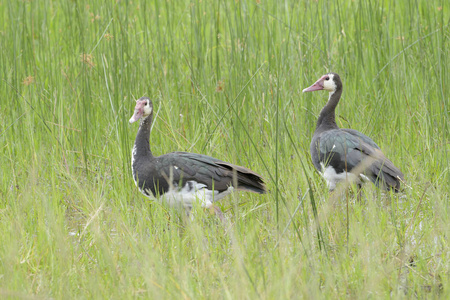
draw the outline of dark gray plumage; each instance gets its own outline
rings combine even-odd
[[[340,129],[335,122],[335,109],[340,99],[342,92],[342,83],[338,74],[334,73],[328,73],[322,77],[311,86],[302,91],[307,92],[321,90],[326,90],[330,92],[330,96],[328,102],[322,110],[318,119],[316,129],[311,142],[310,148],[312,161],[316,169],[319,170],[327,181],[330,190],[333,190],[337,182],[345,180],[347,175],[352,173],[353,169],[365,160],[370,159],[370,163],[360,171],[362,172],[354,175],[363,179],[368,179],[381,188],[398,192],[400,189],[401,182],[404,178],[402,172],[388,159],[383,155],[378,145],[371,139],[365,135],[353,129]]]
[[[150,189],[153,195],[162,195],[168,191],[170,187],[168,180],[171,176],[172,185],[177,186],[183,186],[190,181],[194,181],[205,185],[207,189],[222,192],[226,191],[229,187],[234,185],[233,181],[234,171],[236,172],[238,189],[260,193],[264,193],[265,189],[263,181],[259,175],[248,169],[219,160],[209,156],[199,154],[183,152],[174,152],[156,157],[143,157],[137,156],[133,164],[133,168],[135,173],[135,180],[139,179],[139,185],[143,190]]]
[[[249,169],[222,161],[209,156],[199,154],[182,152],[175,152],[155,157],[150,150],[149,138],[151,129],[153,110],[153,106],[150,98],[142,97],[137,102],[134,115],[130,120],[130,124],[142,118],[133,149],[133,156],[132,167],[134,179],[141,192],[148,196],[164,196],[170,194],[168,201],[173,204],[180,203],[189,208],[196,199],[202,201],[203,206],[208,207],[212,206],[212,202],[220,199],[230,193],[230,187],[262,194],[266,192],[264,182],[261,176]]]

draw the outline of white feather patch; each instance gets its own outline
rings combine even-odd
[[[334,190],[339,182],[348,180],[348,181],[357,183],[361,183],[363,181],[371,181],[368,177],[363,174],[359,174],[358,178],[354,173],[348,172],[336,173],[335,169],[331,166],[329,166],[325,167],[323,163],[319,163],[321,164],[322,171],[321,174],[326,181],[327,182],[327,186],[330,190]]]
[[[137,152],[137,148],[136,145],[134,145],[132,151],[131,165],[133,178],[134,181],[136,186],[138,185],[136,179],[134,167],[135,157]]]
[[[192,208],[195,202],[199,202],[202,207],[208,208],[212,206],[213,202],[220,200],[226,196],[232,193],[234,189],[230,186],[226,191],[220,192],[216,190],[211,190],[204,184],[193,181],[189,181],[181,188],[175,186],[171,187],[167,192],[160,196],[159,200],[167,202],[170,206],[176,206],[181,205],[186,208]],[[145,192],[140,189],[142,193],[146,196],[156,200],[156,198],[152,195],[151,191],[147,189]]]
[[[327,74],[329,78],[329,80],[325,80],[323,84],[325,90],[329,91],[330,92],[334,93],[337,87],[333,79],[334,79],[334,74]]]

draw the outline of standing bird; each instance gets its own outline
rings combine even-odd
[[[329,92],[329,100],[320,113],[310,147],[311,157],[314,165],[324,178],[330,191],[334,190],[338,182],[348,179],[357,181],[359,191],[363,181],[371,181],[377,186],[387,190],[399,191],[401,182],[404,178],[402,172],[388,159],[384,156],[379,147],[374,141],[365,135],[353,129],[342,129],[337,126],[335,119],[335,109],[341,97],[343,86],[339,75],[335,73],[329,73],[324,75],[311,86],[303,90],[303,92],[309,92],[321,90],[325,90]],[[360,194],[358,191],[358,199]]]
[[[134,181],[141,192],[149,197],[165,199],[171,205],[181,205],[189,212],[195,201],[200,201],[202,207],[213,209],[218,216],[223,220],[223,215],[218,207],[213,206],[213,202],[221,199],[232,192],[233,188],[262,194],[267,191],[262,177],[249,169],[228,163],[209,156],[199,154],[183,152],[174,152],[154,157],[150,149],[149,140],[153,116],[153,105],[151,100],[145,96],[137,100],[133,116],[128,122],[133,123],[141,119],[139,127],[132,152],[132,170]]]

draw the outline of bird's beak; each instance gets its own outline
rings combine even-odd
[[[314,83],[314,84],[307,88],[303,89],[302,93],[316,91],[325,89],[324,88],[323,84],[323,80],[321,77],[319,80]]]
[[[130,118],[129,123],[133,123],[140,119],[143,115],[144,109],[140,107],[136,107],[134,113],[132,117]]]

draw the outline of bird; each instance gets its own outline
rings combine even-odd
[[[141,120],[132,151],[132,174],[136,185],[142,194],[153,199],[162,199],[172,206],[180,206],[185,208],[188,215],[196,201],[199,201],[202,207],[209,209],[223,221],[224,217],[220,209],[212,204],[232,193],[234,189],[262,194],[266,193],[266,187],[262,176],[247,168],[229,163],[206,155],[184,152],[173,152],[159,156],[154,156],[150,148],[150,135],[153,119],[153,102],[147,97],[141,97],[136,102],[133,116],[129,119],[129,124]]]
[[[370,181],[383,190],[398,192],[401,190],[401,183],[404,182],[404,175],[381,151],[379,146],[370,138],[362,133],[352,129],[344,129],[337,126],[335,119],[335,110],[343,91],[343,85],[339,75],[335,73],[331,72],[320,77],[314,84],[309,87],[304,89],[302,93],[324,90],[329,92],[329,98],[327,103],[322,109],[319,115],[315,131],[310,146],[310,152],[312,161],[315,167],[326,181],[329,191],[332,192],[338,183],[345,180],[356,181],[358,188],[358,199],[360,199],[360,194],[362,183]]]

